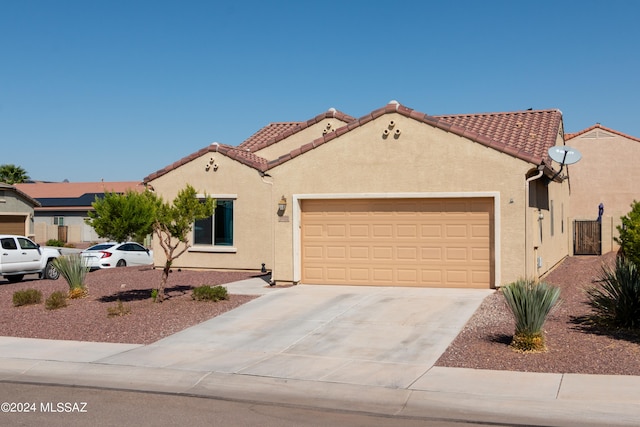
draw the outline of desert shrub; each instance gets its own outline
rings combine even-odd
[[[64,242],[61,241],[56,239],[50,239],[46,241],[46,246],[59,247],[64,247]]]
[[[192,298],[198,301],[214,301],[224,300],[228,299],[228,293],[226,287],[220,286],[216,286],[212,287],[209,285],[203,285],[193,289]]]
[[[68,298],[71,299],[77,299],[86,297],[88,294],[86,287],[75,287],[77,288],[70,289],[68,293]]]
[[[68,283],[70,291],[70,298],[77,298],[86,295],[86,287],[84,281],[87,273],[89,269],[86,265],[84,260],[80,254],[72,254],[70,255],[60,256],[53,261],[55,266]],[[75,290],[77,289],[83,290],[81,292]]]
[[[52,310],[62,308],[67,306],[67,297],[65,293],[61,291],[55,291],[46,299],[45,304],[45,309]]]
[[[34,289],[26,289],[13,292],[13,304],[15,307],[34,304],[39,304],[42,300],[42,292],[38,290]]]
[[[131,307],[128,305],[123,304],[122,301],[118,300],[115,306],[109,307],[107,308],[107,312],[109,317],[123,316],[131,313]]]
[[[502,293],[516,323],[514,336],[511,345],[513,349],[525,352],[537,352],[546,351],[546,345],[542,329],[547,317],[560,298],[560,289],[543,282],[539,282],[529,279],[521,279],[502,288]]]
[[[156,289],[152,289],[151,293],[151,297],[154,303],[155,302],[158,296],[158,290]]]
[[[640,202],[634,200],[634,201],[631,205],[631,211],[626,215],[621,218],[621,225],[617,226],[619,237],[614,238],[620,246],[620,251],[623,256],[638,265],[640,265]]]
[[[613,268],[606,265],[602,267],[602,274],[597,281],[597,285],[587,290],[589,305],[594,309],[596,317],[604,322],[617,327],[640,329],[640,271],[635,263],[625,257],[618,257]]]

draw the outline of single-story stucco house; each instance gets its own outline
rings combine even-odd
[[[34,234],[34,209],[40,206],[39,202],[14,186],[0,182],[0,234],[13,234],[22,235],[33,238]]]
[[[582,155],[582,159],[571,170],[571,187],[570,214],[573,222],[577,221],[598,220],[601,231],[601,243],[595,252],[604,253],[619,249],[613,238],[618,237],[617,226],[621,224],[620,218],[628,213],[634,200],[640,200],[640,170],[638,166],[640,159],[640,139],[603,126],[596,124],[579,132],[565,135],[566,144],[578,150]]]
[[[393,102],[358,119],[332,109],[305,122],[271,123],[237,146],[214,143],[144,178],[145,184],[165,200],[171,200],[189,183],[203,196],[207,194],[218,200],[214,216],[196,222],[189,251],[175,261],[175,268],[270,269],[273,282],[363,285],[491,288],[525,277],[540,277],[568,255],[570,237],[565,218],[569,201],[568,167],[562,169],[547,156],[550,147],[564,144],[563,116],[559,110],[533,110],[497,113],[432,116]],[[163,251],[154,246],[155,265],[164,265]]]

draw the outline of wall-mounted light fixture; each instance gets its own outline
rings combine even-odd
[[[284,194],[278,204],[278,210],[277,212],[278,216],[283,216],[286,210],[287,205],[287,201]]]

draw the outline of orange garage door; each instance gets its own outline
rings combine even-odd
[[[458,287],[490,288],[492,274],[493,198],[462,198],[458,199],[380,199],[302,200],[302,283],[313,284],[379,285],[385,286]]]

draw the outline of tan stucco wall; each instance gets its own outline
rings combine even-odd
[[[640,142],[610,132],[605,129],[596,128],[584,134],[569,140],[567,144],[579,150],[582,155],[582,159],[574,165],[570,166],[571,190],[570,215],[575,219],[596,219],[598,215],[598,205],[603,202],[604,208],[602,247],[603,253],[613,250],[618,250],[613,238],[619,236],[615,226],[620,224],[620,217],[626,215],[631,209],[630,205],[635,200],[640,200],[640,189],[637,184],[640,180],[640,169],[637,165],[640,161]]]
[[[274,178],[274,194],[284,194],[291,201],[296,194],[385,193],[418,193],[499,192],[499,246],[500,284],[507,283],[525,275],[525,262],[535,263],[533,255],[525,255],[525,174],[534,166],[505,154],[397,114],[387,114],[321,146],[287,162],[269,172]],[[294,265],[297,261],[292,251],[293,229],[298,226],[290,216],[290,221],[276,223],[276,260],[274,280],[291,281],[294,277]],[[557,235],[544,241],[544,267],[555,264],[567,254],[567,239]],[[400,135],[397,139],[392,134],[384,139],[382,135],[390,120],[394,120],[396,124],[393,130],[400,129]],[[556,249],[546,249],[547,244],[556,244]],[[528,246],[532,254],[534,243],[530,240]],[[528,268],[529,275],[533,275],[535,270]],[[567,193],[564,184],[559,191]],[[278,203],[274,197],[272,204]]]
[[[568,207],[568,181],[549,183],[549,195],[554,205],[554,235],[550,230],[550,212],[545,210],[541,221],[538,209],[526,208],[527,198],[526,175],[536,169],[534,165],[474,142],[395,113],[382,116],[268,171],[268,176],[217,153],[209,153],[150,182],[157,193],[171,201],[188,182],[199,192],[214,195],[235,195],[234,218],[234,253],[226,253],[189,251],[175,261],[174,267],[207,268],[258,269],[263,262],[273,273],[274,281],[297,281],[296,269],[300,262],[296,247],[300,198],[349,197],[492,197],[496,204],[495,227],[495,285],[505,284],[524,276],[536,277],[550,269],[568,254],[570,228],[566,222]],[[297,134],[277,144],[284,154],[317,137],[310,132],[307,139]],[[278,203],[283,195],[287,198],[287,210],[282,218],[276,215]],[[164,264],[164,255],[159,245],[154,241],[155,264]],[[212,156],[219,169],[206,171],[205,167]],[[395,125],[388,137],[382,136],[391,119]],[[310,128],[321,132],[328,120]],[[275,149],[270,157],[280,156]],[[395,130],[400,130],[400,136],[394,136]]]
[[[243,269],[261,269],[261,263],[266,263],[266,268],[271,269],[273,262],[273,225],[275,220],[277,205],[271,204],[271,200],[276,197],[272,193],[272,188],[267,177],[262,178],[257,170],[245,166],[218,153],[209,153],[149,182],[160,196],[166,201],[172,201],[180,190],[188,184],[192,185],[199,194],[207,194],[213,196],[235,196],[234,207],[234,244],[235,252],[223,252],[229,248],[223,248],[218,251],[194,247],[174,261],[173,267],[196,268]],[[155,237],[153,241],[154,261],[156,265],[164,265],[165,256]],[[217,171],[210,167],[208,171],[204,168],[209,162],[211,157],[218,166]]]
[[[332,132],[346,124],[342,121],[334,118],[328,118],[298,132],[283,140],[269,146],[254,153],[268,160],[274,160],[281,156],[289,153],[302,145],[321,137],[327,132]]]

